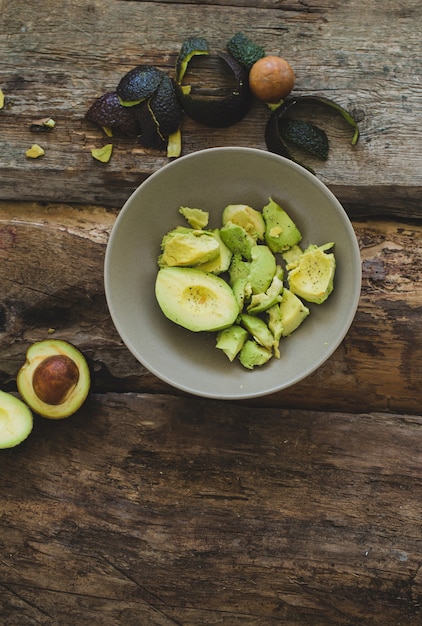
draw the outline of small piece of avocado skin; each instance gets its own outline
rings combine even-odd
[[[277,203],[270,198],[268,204],[263,209],[263,215],[266,225],[265,241],[268,246],[274,253],[283,252],[289,248],[301,242],[302,236],[298,228],[285,210],[280,207]]]
[[[329,145],[328,138],[324,130],[307,121],[285,117],[279,120],[280,132],[284,139],[322,160],[328,160]]]
[[[270,360],[272,356],[272,352],[264,347],[258,344],[253,340],[251,339],[246,341],[241,350],[239,354],[239,359],[242,365],[247,369],[251,370],[256,366],[262,366]]]
[[[236,324],[219,332],[217,336],[216,347],[224,352],[230,361],[233,361],[242,348],[249,335],[246,329]]]
[[[227,48],[231,55],[249,71],[256,61],[265,56],[266,53],[264,48],[256,44],[241,31],[236,33],[229,41],[227,44]]]

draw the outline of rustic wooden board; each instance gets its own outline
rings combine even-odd
[[[169,388],[144,369],[130,354],[117,335],[109,315],[104,295],[103,265],[106,243],[117,212],[91,206],[72,207],[56,204],[45,205],[2,202],[0,206],[0,283],[3,289],[0,310],[0,385],[13,389],[15,378],[29,343],[51,336],[60,337],[77,344],[89,358],[93,370],[96,390],[168,392]],[[326,363],[309,378],[290,389],[256,401],[255,405],[329,409],[359,412],[375,410],[419,414],[422,403],[420,347],[422,343],[421,309],[422,293],[420,270],[422,262],[422,225],[382,221],[354,222],[361,249],[363,276],[362,295],[355,320],[343,343]]]
[[[420,474],[422,418],[403,415],[332,413],[243,408],[232,404],[156,395],[119,394],[93,395],[78,416],[58,422],[38,418],[31,438],[14,450],[0,454],[1,504],[0,612],[5,625],[32,624],[161,625],[197,626],[201,624],[319,626],[391,626],[420,624],[422,595],[420,524],[422,489]]]
[[[6,106],[0,113],[0,195],[2,199],[90,203],[119,208],[138,184],[168,161],[164,154],[146,150],[133,141],[114,139],[115,148],[111,163],[104,165],[93,160],[89,151],[107,141],[100,130],[84,120],[84,113],[97,96],[115,88],[123,73],[139,63],[152,63],[172,74],[176,56],[184,38],[192,33],[206,36],[213,51],[223,47],[236,30],[243,30],[269,52],[287,56],[298,74],[295,94],[324,94],[345,106],[360,119],[361,140],[354,149],[349,144],[349,134],[340,121],[329,126],[332,145],[330,161],[317,167],[318,176],[333,190],[353,216],[378,213],[420,217],[422,178],[421,159],[422,131],[419,122],[422,112],[420,35],[422,23],[422,6],[418,0],[384,0],[340,2],[336,0],[282,3],[259,0],[239,2],[234,6],[225,2],[129,2],[110,0],[95,0],[87,4],[84,0],[45,0],[37,5],[21,0],[0,0],[0,87],[6,95]],[[183,122],[183,153],[225,144],[264,148],[264,128],[269,113],[264,105],[255,104],[246,119],[229,129],[208,129],[187,119]],[[48,115],[58,120],[55,131],[37,136],[28,129],[33,120]],[[45,148],[47,154],[36,161],[25,158],[25,151],[35,140]]]

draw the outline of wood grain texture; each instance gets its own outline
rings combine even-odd
[[[262,410],[196,399],[118,393],[92,396],[77,417],[59,422],[37,419],[32,437],[14,451],[0,455],[1,509],[0,609],[4,626],[33,624],[164,625],[198,626],[204,624],[318,626],[388,626],[420,624],[422,593],[420,525],[421,484],[420,480],[422,418],[403,415],[330,413],[272,409]]]
[[[0,280],[3,287],[3,297],[0,306],[0,383],[11,388],[29,343],[51,336],[67,339],[78,346],[89,357],[97,390],[168,392],[169,388],[144,369],[130,354],[119,338],[110,318],[104,295],[103,266],[106,243],[117,212],[94,206],[45,205],[2,202],[0,206]],[[356,412],[376,410],[419,414],[422,401],[420,347],[422,343],[421,310],[422,292],[420,269],[422,262],[422,225],[372,220],[354,223],[361,249],[363,279],[361,299],[354,322],[344,341],[327,362],[312,375],[292,388],[253,402],[257,406],[277,406],[342,410]]]
[[[346,107],[360,120],[361,140],[354,149],[349,144],[349,135],[339,119],[328,126],[332,146],[328,162],[317,166],[317,175],[333,190],[353,216],[384,214],[420,217],[421,187],[421,131],[420,34],[422,6],[415,0],[407,0],[398,6],[395,0],[364,2],[271,2],[209,3],[85,1],[46,0],[37,5],[19,0],[12,4],[3,0],[0,4],[0,86],[6,95],[6,106],[0,113],[0,197],[4,199],[88,203],[118,208],[145,178],[169,161],[164,154],[143,149],[134,141],[113,139],[115,147],[112,159],[106,166],[93,160],[89,150],[106,142],[101,130],[83,120],[87,108],[100,95],[115,88],[123,73],[139,63],[155,64],[172,75],[176,56],[184,38],[193,33],[207,37],[213,52],[224,47],[236,30],[242,30],[270,52],[288,57],[297,74],[296,94],[325,94]],[[265,106],[255,103],[245,120],[228,129],[208,129],[186,118],[183,123],[183,153],[223,145],[240,145],[264,148],[264,128],[269,113]],[[33,120],[49,114],[58,122],[54,132],[34,136],[28,128]],[[25,150],[35,141],[42,144],[47,154],[36,161],[25,158]]]

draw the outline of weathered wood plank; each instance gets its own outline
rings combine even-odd
[[[114,138],[115,148],[113,159],[107,166],[94,161],[89,151],[105,142],[102,132],[83,120],[85,111],[95,98],[116,86],[123,73],[140,62],[155,64],[172,74],[176,55],[184,38],[194,32],[208,37],[212,50],[220,49],[237,30],[243,30],[270,52],[287,56],[297,72],[296,94],[321,93],[333,98],[359,116],[362,138],[353,150],[348,144],[348,133],[337,123],[330,130],[332,149],[329,162],[317,166],[317,174],[336,194],[353,216],[379,213],[419,217],[422,194],[420,158],[421,135],[420,34],[422,7],[417,0],[408,0],[398,6],[394,0],[301,3],[242,2],[233,7],[230,3],[126,2],[75,0],[71,2],[47,0],[36,7],[22,0],[12,3],[0,1],[0,85],[8,100],[0,115],[0,197],[4,199],[92,203],[118,208],[142,180],[167,162],[166,155],[142,149],[137,143]],[[256,104],[245,120],[229,129],[208,129],[186,119],[183,124],[183,153],[220,145],[242,145],[264,148],[264,126],[269,113],[265,106]],[[30,121],[49,114],[58,121],[53,133],[34,136],[29,129]],[[37,161],[26,159],[24,152],[35,140],[43,145],[47,154]]]
[[[0,280],[2,287],[2,299],[0,303],[0,384],[11,389],[29,343],[52,335],[66,339],[78,345],[88,356],[95,374],[96,391],[110,390],[159,392],[170,389],[138,364],[121,342],[110,319],[104,296],[103,265],[106,242],[117,212],[91,206],[43,205],[2,202],[0,206]],[[358,412],[376,410],[419,414],[422,403],[420,347],[422,343],[421,304],[422,226],[403,223],[369,221],[354,223],[362,252],[363,282],[361,299],[355,320],[345,340],[324,366],[307,379],[290,389],[256,401],[255,405],[332,409]]]
[[[108,394],[92,396],[79,414],[60,422],[38,419],[31,437],[15,450],[0,454],[1,496],[0,610],[5,624],[116,624],[190,625],[223,623],[233,625],[282,623],[291,626],[391,626],[420,624],[422,594],[420,526],[422,487],[420,476],[422,418],[403,415],[331,413],[245,408],[233,404],[157,395]]]

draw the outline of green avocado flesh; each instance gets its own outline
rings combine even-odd
[[[33,418],[32,413],[27,405],[23,403],[20,399],[6,392],[0,391],[0,449],[4,449],[13,447],[19,444],[27,438],[31,432],[33,427]]]
[[[217,331],[231,326],[235,321],[239,313],[238,305],[231,288],[222,278],[193,268],[173,267],[161,268],[156,277],[155,292],[158,303],[165,316],[176,324],[194,332],[205,331]]]
[[[161,243],[161,252],[157,260],[159,268],[155,285],[156,300],[165,317],[176,324],[193,332],[217,331],[216,346],[231,362],[236,360],[248,370],[264,365],[273,357],[282,358],[282,340],[297,330],[310,314],[310,310],[302,300],[319,304],[328,297],[333,288],[335,264],[334,254],[330,251],[334,244],[310,245],[304,250],[298,245],[303,235],[290,215],[270,197],[268,203],[259,211],[246,204],[229,204],[222,210],[220,228],[208,229],[209,213],[200,209],[183,206],[178,209],[189,225],[178,226],[163,236]]]

